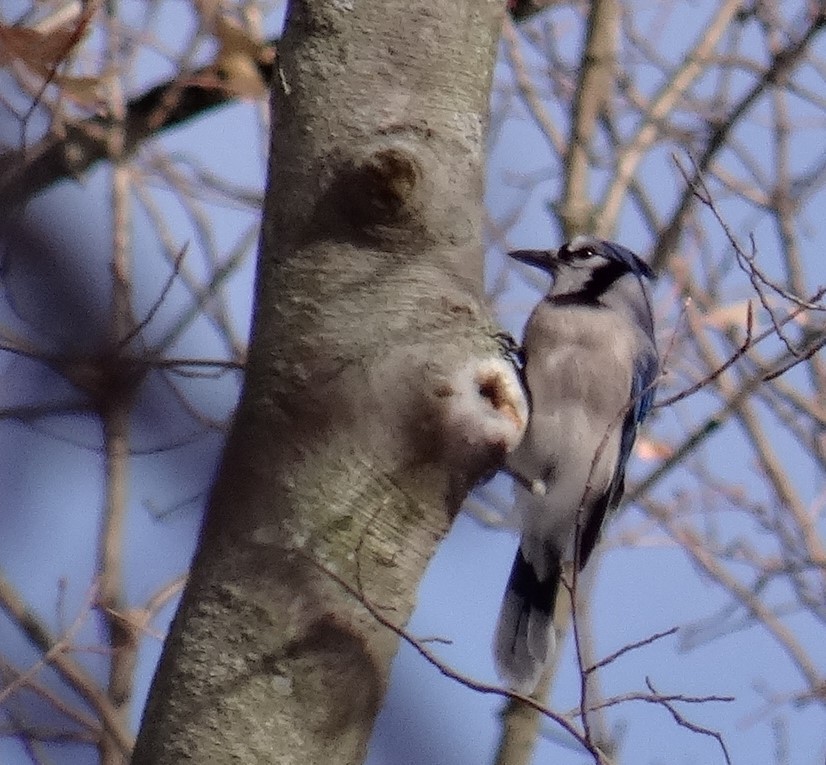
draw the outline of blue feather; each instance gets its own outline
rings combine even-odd
[[[631,407],[625,418],[621,435],[620,450],[613,483],[614,493],[618,487],[624,487],[624,475],[637,433],[639,424],[643,421],[652,407],[655,393],[655,388],[654,384],[658,373],[659,365],[658,359],[654,354],[649,353],[640,356],[635,360],[631,391]],[[618,504],[622,494],[620,489],[620,494],[612,505]]]

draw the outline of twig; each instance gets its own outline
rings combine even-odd
[[[672,700],[683,701],[687,699],[678,697],[674,698],[660,696],[653,686],[649,678],[646,678],[646,683],[653,694],[657,695],[651,700],[665,707],[670,713],[677,724],[690,730],[693,732],[708,736],[716,739],[722,751],[726,764],[731,765],[731,759],[727,748],[721,734],[717,731],[712,730],[698,725],[687,720],[673,707]],[[721,697],[715,700],[729,701],[734,699]]]
[[[347,582],[340,576],[309,556],[303,555],[304,559],[328,577],[359,602],[375,620],[409,645],[443,675],[458,682],[469,689],[488,695],[493,695],[509,699],[516,699],[556,723],[583,746],[595,759],[597,763],[601,762],[599,752],[588,743],[578,729],[565,717],[551,710],[532,698],[511,690],[479,681],[458,672],[440,659],[419,640],[415,638],[382,614],[379,609],[354,587]]]
[[[747,309],[746,326],[746,337],[740,347],[719,367],[693,385],[666,399],[657,401],[653,406],[659,408],[669,406],[692,395],[707,386],[721,375],[746,353],[753,344],[752,334],[753,330],[753,316],[752,305],[749,300]]]
[[[667,630],[653,634],[643,639],[627,645],[610,654],[599,661],[586,668],[585,672],[589,674],[615,661],[626,653],[640,648],[676,633],[679,628],[675,626]]]
[[[141,332],[149,325],[163,304],[167,296],[179,274],[180,268],[188,248],[188,244],[184,244],[180,249],[175,259],[172,271],[169,275],[158,296],[143,319],[132,327],[124,336],[120,338],[118,345],[119,350],[123,349]]]
[[[100,689],[97,683],[61,649],[65,644],[65,636],[57,641],[52,637],[48,630],[26,606],[22,599],[7,580],[0,575],[0,606],[25,634],[28,640],[46,656],[50,657],[49,665],[97,712],[108,734],[116,740],[122,753],[128,757],[134,744],[134,739],[108,698]],[[87,597],[90,603],[97,592],[94,588]]]

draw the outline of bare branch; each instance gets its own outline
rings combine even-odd
[[[96,163],[110,156],[107,137],[111,123],[107,117],[92,117],[81,123],[65,125],[63,134],[46,136],[34,146],[0,155],[0,203],[5,207],[14,207],[63,179],[78,177]],[[124,128],[123,156],[127,157],[136,151],[144,141],[197,117],[214,108],[229,103],[237,98],[235,91],[221,83],[220,76],[216,78],[214,63],[187,76],[182,76],[156,86],[126,104],[122,121]],[[274,58],[263,54],[257,65],[263,82],[269,82],[274,70]],[[262,51],[274,50],[275,40],[262,45]]]
[[[559,205],[561,228],[565,239],[570,239],[575,234],[590,231],[592,227],[592,214],[588,185],[591,168],[589,158],[590,145],[601,113],[610,97],[616,73],[616,54],[619,18],[617,0],[595,0],[591,3],[587,23],[587,32],[581,60],[580,76],[573,104],[569,140],[564,163],[565,172],[564,187]]]
[[[624,141],[616,159],[616,166],[611,183],[598,206],[600,211],[598,232],[607,237],[614,230],[621,206],[636,170],[646,153],[659,137],[663,122],[692,83],[706,71],[708,60],[741,5],[740,0],[726,0],[720,7],[701,35],[696,45],[686,54],[676,70],[666,78],[664,84],[643,115],[643,120],[630,140]]]
[[[698,180],[700,174],[707,172],[718,153],[725,145],[733,129],[770,86],[786,77],[801,60],[814,40],[826,25],[826,10],[820,9],[802,33],[787,45],[774,53],[768,65],[760,78],[714,127],[702,152],[696,160],[697,176],[693,181]],[[696,181],[687,185],[671,217],[671,221],[660,235],[651,258],[652,268],[660,270],[676,248],[679,237],[684,229],[693,198]]]

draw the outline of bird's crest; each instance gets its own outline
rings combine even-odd
[[[578,236],[562,246],[556,253],[556,257],[563,262],[570,262],[578,258],[586,258],[594,256],[598,256],[610,261],[621,263],[637,276],[654,279],[655,275],[650,266],[629,249],[616,243],[591,237]]]

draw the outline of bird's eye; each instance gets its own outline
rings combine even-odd
[[[559,250],[558,255],[561,259],[570,262],[586,260],[598,254],[596,252],[591,246],[583,246],[572,248],[566,245]]]

